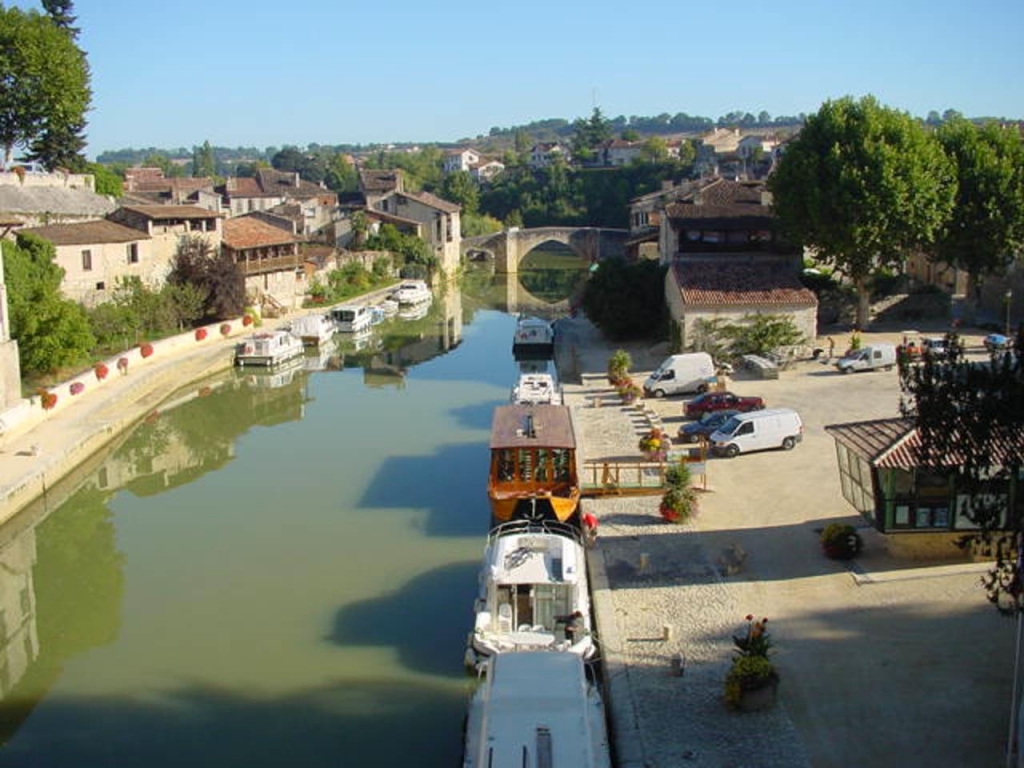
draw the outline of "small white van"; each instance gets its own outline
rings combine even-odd
[[[799,414],[794,410],[787,408],[774,408],[736,414],[729,419],[715,432],[710,435],[709,440],[712,452],[718,455],[723,455],[732,458],[740,453],[777,448],[789,450],[802,440],[803,426]]]
[[[665,359],[653,373],[645,380],[643,387],[645,396],[662,397],[675,394],[707,391],[716,374],[714,364],[710,355],[704,351],[684,354],[673,355]]]
[[[886,343],[878,343],[862,348],[836,361],[835,366],[840,373],[849,373],[854,371],[873,370],[880,369],[891,370],[896,363],[896,346]]]

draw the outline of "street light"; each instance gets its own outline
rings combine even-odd
[[[1010,335],[1010,316],[1011,304],[1013,293],[1011,289],[1007,289],[1004,296],[1006,308],[1005,327],[1005,334],[1008,338]]]

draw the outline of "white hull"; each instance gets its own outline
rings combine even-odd
[[[523,317],[518,320],[513,339],[513,354],[518,358],[540,359],[552,357],[554,350],[555,334],[553,326],[548,322],[536,317]]]
[[[408,280],[402,282],[392,295],[391,298],[396,301],[400,306],[405,307],[413,306],[429,302],[432,298],[432,294],[429,287],[424,281],[412,281]]]
[[[518,382],[512,389],[511,400],[512,404],[546,404],[559,405],[563,404],[562,392],[551,374],[543,373],[527,373],[520,375]]]
[[[588,677],[582,660],[575,656],[557,653],[513,653],[497,655],[484,666],[484,677],[471,699],[467,718],[463,768],[538,768],[544,766],[555,768],[612,768],[605,709],[599,689]]]
[[[467,666],[476,667],[488,656],[513,651],[556,651],[573,653],[589,660],[596,652],[592,631],[584,546],[580,532],[573,526],[555,522],[540,523],[518,520],[498,525],[489,535],[479,579],[479,589],[474,608],[474,628],[468,640],[466,660]]]
[[[304,346],[301,340],[297,336],[285,331],[274,331],[267,333],[259,333],[252,336],[239,343],[236,348],[235,361],[237,366],[259,366],[270,367],[280,365],[303,354]]]

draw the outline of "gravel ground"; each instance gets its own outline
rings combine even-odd
[[[887,552],[884,537],[867,527],[840,496],[833,441],[824,431],[825,424],[898,415],[899,389],[895,373],[840,374],[818,361],[797,363],[774,381],[735,380],[728,386],[741,394],[760,394],[772,406],[790,406],[802,413],[805,441],[791,452],[773,451],[711,461],[698,516],[684,526],[664,524],[657,514],[657,497],[608,498],[583,502],[601,523],[591,562],[596,619],[606,665],[607,693],[619,768],[681,766],[992,766],[1005,764],[1015,627],[986,603],[979,581],[979,564],[964,562],[954,550],[942,565],[897,560]],[[586,458],[639,455],[635,445],[644,424],[636,409],[620,406],[602,375],[612,349],[584,319],[560,321],[559,365]],[[781,679],[778,706],[765,713],[735,713],[721,701],[722,683],[731,659],[732,635],[742,631],[746,614],[769,617]],[[823,558],[817,542],[818,530],[835,519],[861,526],[866,551],[850,566]],[[626,347],[633,357],[635,378],[641,380],[666,354],[665,348]],[[647,401],[673,433],[681,422],[682,399]],[[728,550],[738,545],[747,555],[735,573],[725,567]],[[865,341],[899,339],[895,332],[863,335]],[[673,674],[673,658],[683,659],[683,675]],[[847,337],[836,333],[836,350],[845,348]]]

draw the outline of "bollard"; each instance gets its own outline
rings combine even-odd
[[[679,677],[683,676],[685,669],[684,659],[682,653],[677,653],[672,656],[671,661],[671,666],[672,676]]]
[[[646,572],[648,568],[649,562],[649,555],[645,552],[641,552],[639,559],[639,565],[638,570],[641,572]]]
[[[663,625],[663,641],[667,642],[672,640],[673,633],[673,629],[671,625],[665,624],[667,625]]]

